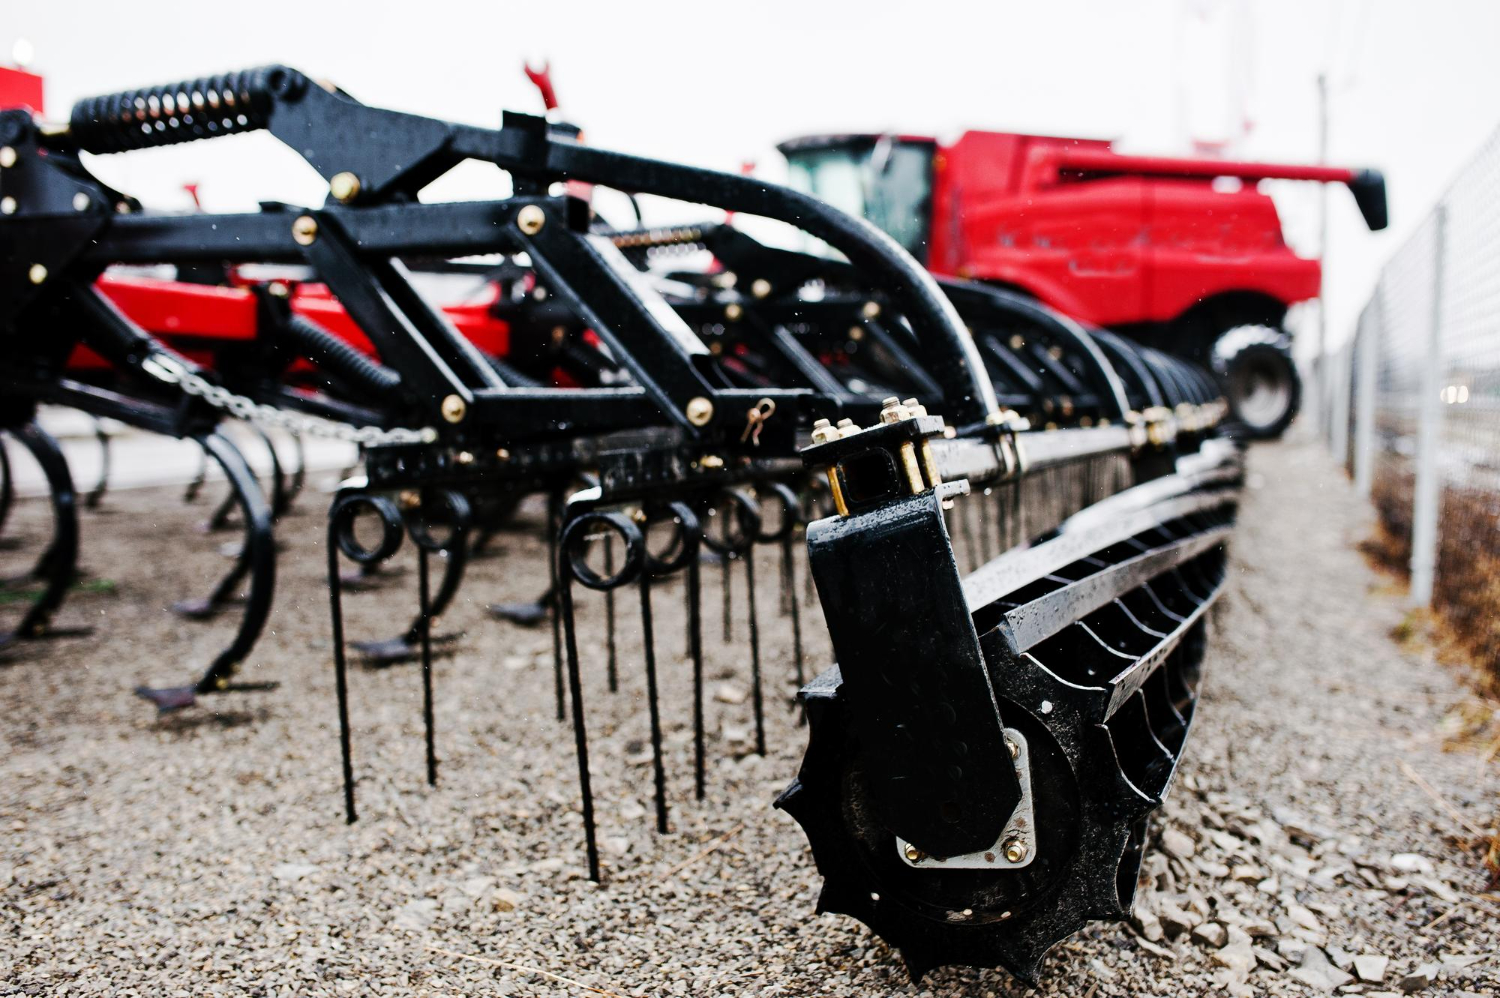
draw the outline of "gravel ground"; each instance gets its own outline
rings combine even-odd
[[[775,562],[760,565],[770,757],[745,755],[750,722],[743,620],[728,645],[719,633],[717,571],[706,575],[712,769],[707,803],[691,800],[689,674],[682,656],[681,590],[668,586],[657,595],[674,830],[652,833],[637,628],[625,627],[620,695],[605,692],[601,659],[602,613],[589,603],[581,639],[593,662],[586,684],[607,878],[602,888],[585,880],[570,730],[554,721],[549,635],[487,620],[483,603],[532,596],[543,587],[538,529],[503,536],[504,557],[481,561],[443,627],[468,634],[435,669],[441,786],[423,784],[418,670],[408,666],[351,675],[361,821],[343,824],[317,496],[284,523],[278,607],[245,678],[279,681],[276,691],[234,694],[162,721],[128,693],[137,682],[182,682],[207,659],[228,623],[181,623],[164,607],[207,586],[226,563],[215,548],[226,540],[195,533],[213,497],[184,508],[174,490],[119,492],[85,517],[84,560],[92,585],[69,601],[58,625],[93,625],[94,633],[27,646],[0,665],[0,994],[997,995],[1024,992],[1001,971],[941,970],[913,988],[893,952],[852,919],[812,914],[819,882],[799,829],[768,804],[796,770],[804,735],[786,708],[790,631],[776,616]],[[1444,751],[1445,715],[1465,696],[1460,679],[1390,640],[1403,610],[1352,547],[1367,528],[1363,507],[1311,446],[1293,443],[1257,449],[1234,553],[1233,582],[1216,615],[1204,703],[1151,859],[1135,925],[1097,925],[1053,949],[1040,992],[1061,995],[1321,994],[1328,990],[1495,994],[1500,988],[1500,905],[1479,896],[1485,874],[1456,840],[1493,820],[1500,774],[1471,751]],[[412,572],[347,601],[350,636],[389,636],[414,607]],[[41,521],[37,503],[20,507],[18,529]],[[632,596],[623,596],[621,619],[634,621]]]

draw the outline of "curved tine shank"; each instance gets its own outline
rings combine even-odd
[[[275,580],[275,546],[270,508],[250,468],[241,453],[230,440],[218,431],[195,437],[206,454],[218,463],[228,479],[245,524],[244,542],[234,566],[216,588],[210,599],[222,603],[248,574],[250,583],[243,616],[232,640],[213,660],[201,678],[193,685],[171,688],[138,687],[136,693],[155,704],[161,713],[194,705],[197,695],[234,689],[232,679],[236,668],[248,655],[263,630],[272,602]]]
[[[19,638],[33,638],[43,636],[76,576],[79,535],[76,494],[66,461],[56,440],[33,421],[12,431],[17,440],[31,453],[40,466],[47,481],[54,520],[54,536],[32,572],[45,583],[42,593],[28,609],[14,631],[0,636],[0,646]],[[10,478],[7,468],[4,485],[9,492]]]

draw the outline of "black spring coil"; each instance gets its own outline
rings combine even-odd
[[[304,90],[308,81],[301,73],[283,66],[268,66],[220,75],[84,99],[75,104],[70,115],[70,132],[81,149],[94,153],[111,153],[166,145],[267,128],[274,97],[296,99]]]

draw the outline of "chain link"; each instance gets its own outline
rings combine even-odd
[[[263,404],[214,384],[194,373],[171,355],[157,354],[143,361],[142,367],[162,382],[175,385],[188,395],[201,398],[211,406],[244,421],[267,427],[277,428],[296,434],[339,440],[367,447],[434,443],[439,436],[433,427],[417,429],[368,426],[357,427]]]

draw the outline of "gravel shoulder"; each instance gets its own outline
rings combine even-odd
[[[229,622],[185,623],[165,611],[174,600],[204,592],[228,564],[217,548],[234,537],[197,532],[217,495],[184,507],[177,489],[118,492],[84,518],[83,560],[93,584],[66,604],[59,626],[92,625],[92,634],[39,643],[0,659],[0,995],[417,994],[529,995],[1004,995],[1024,992],[1001,971],[939,970],[915,988],[893,953],[854,920],[812,914],[819,883],[800,830],[769,803],[796,771],[805,736],[790,710],[790,629],[779,615],[775,556],[757,563],[770,755],[751,756],[745,620],[722,641],[717,570],[704,575],[711,745],[708,801],[692,800],[689,685],[680,588],[667,584],[655,593],[673,831],[653,833],[639,630],[633,592],[620,596],[622,691],[605,691],[603,612],[596,601],[584,606],[581,637],[607,883],[585,880],[571,730],[554,720],[550,635],[488,620],[483,604],[535,597],[546,585],[538,509],[522,509],[527,529],[498,538],[499,557],[480,560],[441,629],[466,632],[435,670],[440,787],[423,783],[419,671],[409,666],[351,674],[361,820],[343,824],[318,495],[282,524],[277,607],[244,679],[279,683],[277,690],[229,695],[164,721],[128,693],[136,684],[186,682],[226,636]],[[1135,925],[1095,925],[1052,950],[1039,993],[1084,996],[1500,992],[1500,903],[1480,897],[1485,875],[1460,841],[1495,821],[1500,766],[1445,744],[1444,717],[1467,696],[1460,677],[1390,640],[1404,608],[1353,547],[1368,532],[1367,510],[1314,446],[1295,442],[1256,449],[1233,553],[1232,584],[1214,614],[1204,700],[1150,860]],[[401,630],[416,606],[409,560],[382,590],[347,598],[350,637],[387,637]],[[828,658],[816,608],[805,617],[810,663]],[[15,528],[36,533],[45,519],[39,502],[21,501]]]

